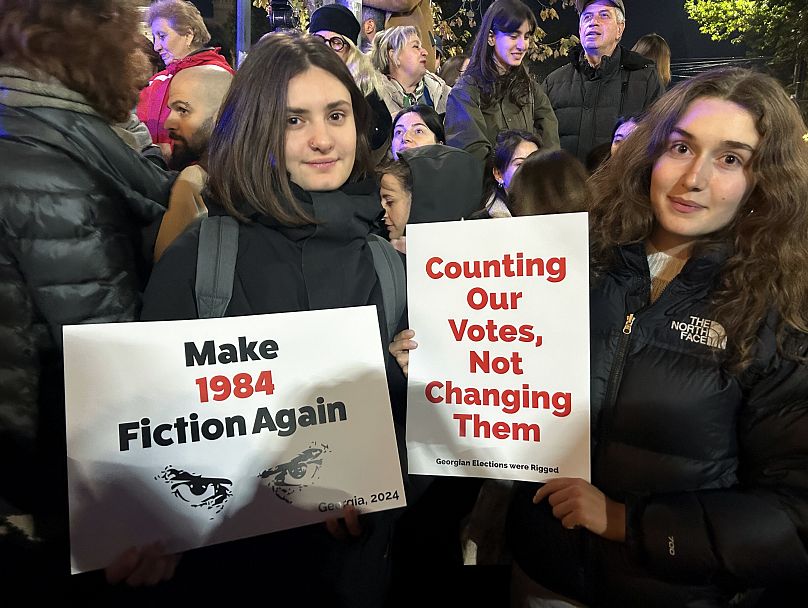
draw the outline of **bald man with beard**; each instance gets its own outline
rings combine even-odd
[[[168,104],[170,113],[165,122],[165,127],[173,144],[172,154],[169,160],[169,168],[177,170],[181,170],[190,165],[200,163],[204,166],[203,161],[219,108],[229,88],[233,77],[226,69],[217,66],[205,65],[188,68],[179,72],[172,78],[169,91]]]
[[[171,242],[193,221],[208,212],[200,194],[207,177],[204,169],[208,145],[220,106],[229,89],[233,77],[231,73],[219,66],[205,65],[183,69],[172,78],[169,91],[168,106],[171,111],[165,122],[165,126],[173,143],[172,153],[168,161],[170,169],[181,170],[180,175],[172,190],[168,208],[161,223],[155,246],[154,257],[156,262]]]

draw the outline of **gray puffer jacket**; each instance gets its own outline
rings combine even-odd
[[[62,326],[69,324],[132,321],[138,319],[141,293],[147,277],[149,253],[143,250],[143,228],[160,220],[175,174],[162,171],[128,147],[82,96],[47,77],[0,65],[0,224],[0,453],[4,480],[0,497],[0,558],[6,575],[50,574],[67,571],[66,555],[50,543],[35,542],[64,536],[66,516],[64,399],[63,395]]]

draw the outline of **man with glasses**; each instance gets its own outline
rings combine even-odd
[[[663,90],[652,61],[619,45],[625,26],[625,6],[623,0],[576,0],[576,7],[579,13],[579,35],[583,49],[570,63],[557,69],[548,76],[543,85],[558,119],[561,147],[584,162],[592,149],[610,140],[618,116],[639,114],[659,96]]]

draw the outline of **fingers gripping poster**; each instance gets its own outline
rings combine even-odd
[[[579,213],[505,219],[408,225],[407,231],[408,300],[410,328],[414,330],[417,348],[410,353],[407,428],[408,463],[410,473],[542,481],[558,477],[590,478],[589,312],[587,215]]]
[[[162,541],[168,553],[300,526],[338,516],[344,505],[354,505],[362,513],[404,506],[405,502],[375,307],[356,308],[206,320],[69,326],[64,331],[71,555],[73,573],[105,567],[129,547]]]

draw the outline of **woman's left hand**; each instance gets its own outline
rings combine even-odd
[[[538,490],[532,501],[535,505],[546,498],[552,507],[553,515],[560,520],[563,526],[568,529],[583,527],[593,533],[613,541],[624,542],[626,522],[625,505],[612,500],[588,482],[578,478],[557,478],[548,482]]]
[[[348,505],[343,507],[341,519],[333,518],[325,520],[326,527],[333,538],[344,541],[353,538],[359,538],[362,534],[362,527],[359,521],[359,512],[353,505]]]

